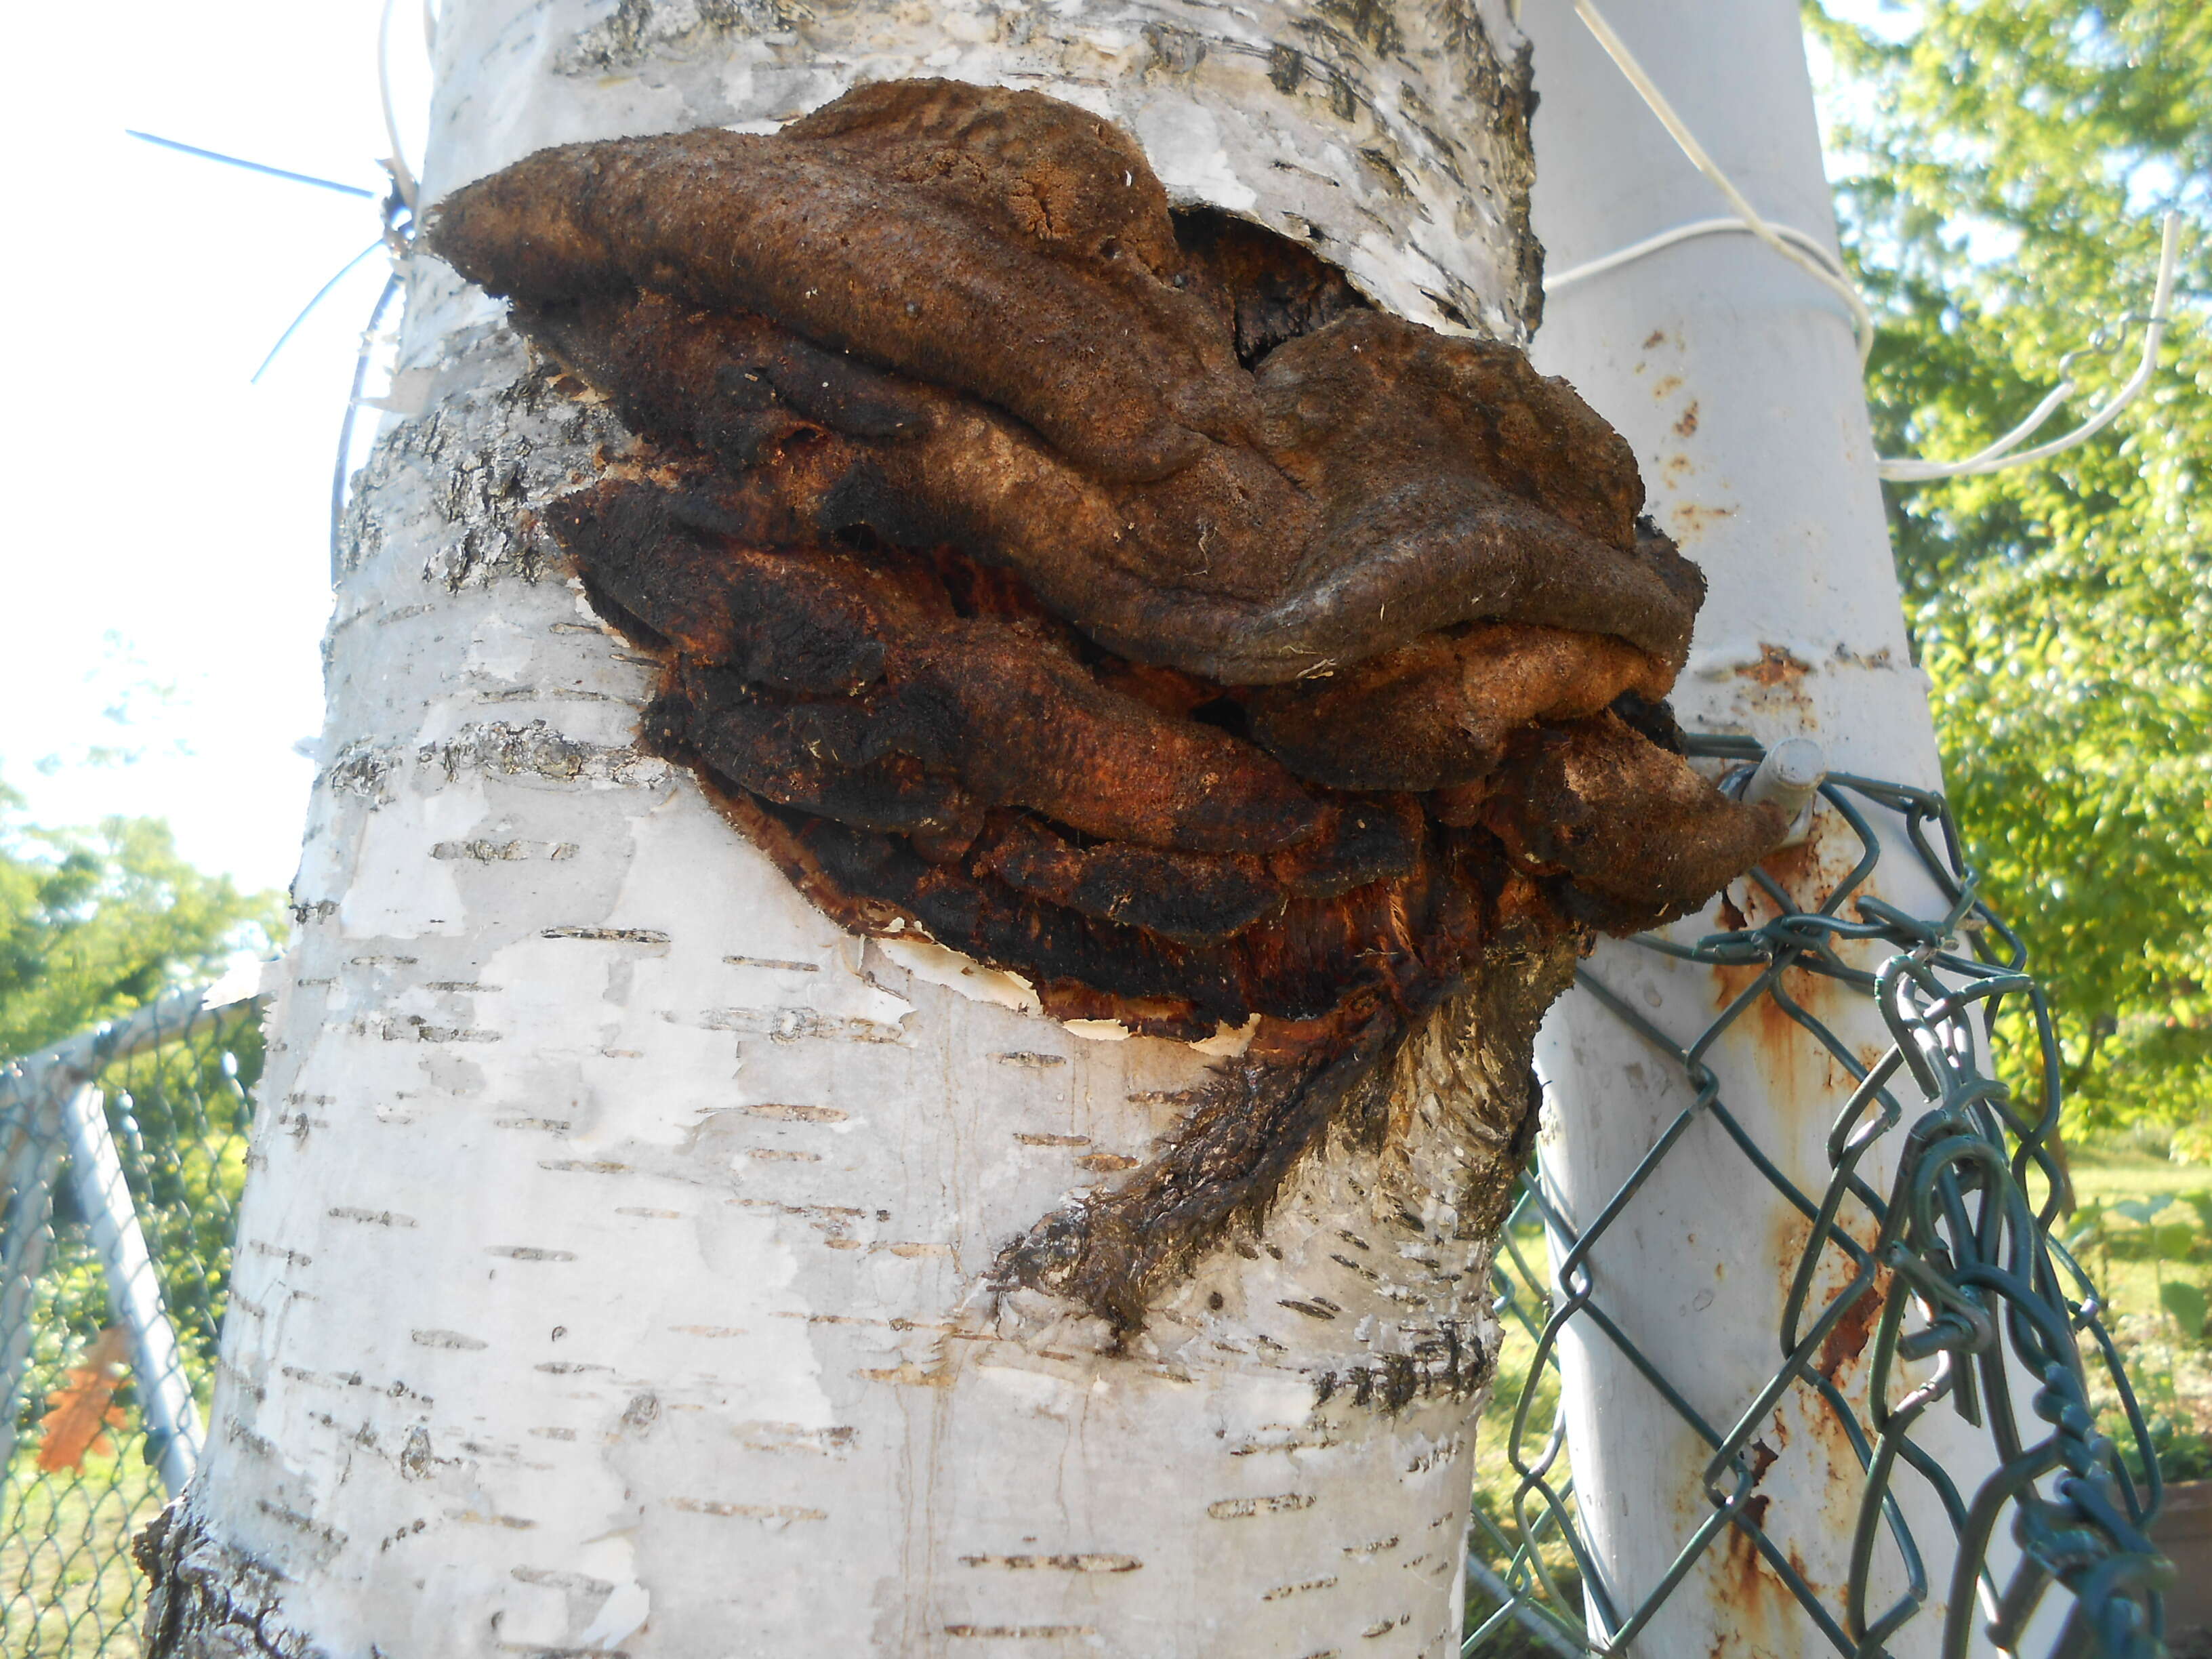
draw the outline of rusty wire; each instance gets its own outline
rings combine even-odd
[[[1682,1070],[1694,1096],[1596,1218],[1578,1230],[1548,1196],[1540,1169],[1527,1176],[1493,1273],[1497,1311],[1534,1340],[1506,1452],[1516,1480],[1509,1516],[1476,1514],[1468,1583],[1497,1607],[1465,1640],[1463,1656],[1504,1653],[1516,1637],[1563,1654],[1626,1650],[1716,1540],[1735,1528],[1795,1598],[1808,1628],[1840,1654],[1873,1659],[1914,1619],[1940,1616],[1944,1659],[1966,1654],[1978,1603],[1993,1609],[1985,1633],[2009,1650],[2054,1583],[2075,1601],[2061,1646],[2113,1659],[2152,1659],[2163,1650],[2160,1588],[2172,1573],[2145,1534],[2163,1496],[2148,1432],[2089,1280],[2053,1235],[2068,1188],[2052,1146],[2061,1106],[2059,1054],[2049,1011],[2019,939],[1982,902],[1943,797],[1926,789],[1836,774],[1820,792],[1861,844],[1856,863],[1816,911],[1801,909],[1778,881],[1753,872],[1779,914],[1763,927],[1709,935],[1687,947],[1648,934],[1637,944],[1694,963],[1758,968],[1755,979],[1685,1048],[1585,970],[1579,987]],[[1778,1369],[1730,1426],[1706,1421],[1596,1300],[1588,1256],[1658,1165],[1698,1119],[1711,1119],[1811,1224],[1782,1313]],[[1556,1378],[1560,1334],[1575,1322],[1617,1346],[1711,1449],[1703,1484],[1712,1509],[1640,1603],[1621,1606],[1578,1524],[1561,1410],[1537,1423],[1537,1403]],[[1732,1024],[1765,1000],[1775,1005],[1856,1081],[1828,1135],[1829,1185],[1815,1196],[1790,1182],[1726,1103],[1705,1055]],[[1847,1583],[1833,1602],[1810,1586],[1753,1498],[1755,1432],[1777,1404],[1795,1389],[1810,1389],[1850,1444],[1863,1474]],[[1783,982],[1794,969],[1854,988],[1878,1007],[1892,1044],[1871,1069]],[[1873,812],[1888,813],[1949,904],[1940,918],[1915,918],[1872,896],[1868,883],[1881,855]],[[1912,1437],[1929,1413],[1945,1403],[1990,1437],[1998,1466],[1970,1498]],[[2038,1110],[2023,1117],[2005,1085],[1979,1070],[1974,1013],[1985,1047],[2007,1002],[2024,1007],[2036,1046]],[[1950,1583],[1934,1587],[1896,1487],[1908,1473],[1931,1488],[1955,1536]],[[1850,1398],[1818,1365],[1824,1342],[1869,1297],[1875,1352],[1862,1396]],[[2139,1488],[2094,1423],[2082,1339],[2119,1400],[2148,1480]],[[1869,1605],[1871,1571],[1885,1534],[1908,1582],[1888,1606]],[[1765,751],[1748,738],[1692,737],[1690,752],[1748,767]],[[1859,1173],[1875,1146],[1901,1133],[1898,1168],[1885,1194]],[[1896,947],[1873,972],[1851,965],[1836,948],[1846,940]],[[1814,1279],[1832,1249],[1850,1266],[1848,1282],[1821,1303]],[[2005,1522],[2021,1558],[2001,1583],[1990,1552]],[[1532,1262],[1514,1227],[1540,1219],[1552,1259]],[[1870,1247],[1840,1224],[1847,1203],[1875,1220]],[[1908,1385],[1898,1369],[1904,1361],[1935,1361],[1933,1376]],[[1578,1572],[1584,1606],[1577,1609],[1561,1553]],[[2029,1400],[2016,1397],[2021,1375],[2041,1383]],[[2031,1171],[2046,1195],[2030,1203]]]

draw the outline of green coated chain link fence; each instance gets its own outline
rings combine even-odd
[[[1752,973],[1750,982],[1685,1046],[1590,972],[1579,986],[1683,1076],[1691,1099],[1597,1214],[1571,1217],[1540,1165],[1528,1173],[1495,1269],[1496,1307],[1524,1370],[1498,1386],[1516,1397],[1504,1450],[1507,1498],[1478,1505],[1468,1570],[1472,1629],[1464,1655],[1627,1650],[1705,1553],[1735,1534],[1788,1589],[1806,1625],[1789,1650],[1875,1656],[1917,1619],[1938,1620],[1945,1659],[1966,1653],[1978,1612],[1995,1644],[2012,1650],[2054,1583],[2075,1603],[2058,1644],[2065,1653],[2148,1659],[2161,1650],[2160,1587],[2171,1572],[2145,1534],[2162,1492],[2146,1425],[2090,1282],[2055,1236],[2069,1188],[2053,1148],[2061,1103],[2060,1058],[2048,1010],[2018,939],[1982,903],[1942,798],[1907,786],[1832,774],[1820,793],[1860,844],[1856,862],[1816,910],[1801,909],[1779,881],[1753,872],[1776,919],[1682,945],[1653,935],[1636,943],[1677,958]],[[1645,1182],[1700,1120],[1711,1121],[1810,1225],[1776,1335],[1777,1369],[1732,1422],[1711,1421],[1638,1347],[1597,1291],[1589,1259]],[[1702,1480],[1711,1512],[1686,1534],[1662,1581],[1631,1604],[1594,1556],[1566,1466],[1568,1413],[1560,1394],[1559,1341],[1571,1327],[1580,1339],[1613,1345],[1711,1451]],[[1732,1111],[1705,1057],[1726,1030],[1769,1003],[1857,1083],[1832,1118],[1826,1190],[1801,1191]],[[1754,1437],[1793,1391],[1806,1391],[1843,1434],[1862,1472],[1848,1581],[1826,1595],[1810,1583],[1788,1546],[1793,1518],[1753,1497],[1767,1454]],[[1812,974],[1873,1000],[1889,1035],[1889,1050],[1870,1066],[1789,987],[1789,974]],[[1873,895],[1881,815],[1949,902],[1942,916],[1914,918]],[[1914,1438],[1937,1410],[1954,1411],[1990,1437],[1996,1472],[1968,1492]],[[1949,1582],[1930,1583],[1929,1539],[1915,1535],[1899,1494],[1907,1480],[1930,1489],[1956,1544]],[[1821,1363],[1824,1346],[1847,1319],[1873,1337],[1868,1382],[1848,1398]],[[2030,1043],[2032,1112],[1977,1060],[2002,1035]],[[2135,1448],[2139,1484],[2098,1425],[2092,1373]],[[1750,768],[1765,752],[1749,738],[1692,738],[1690,752]],[[1874,1564],[1885,1548],[1905,1577],[1903,1594],[1878,1600]],[[1850,940],[1894,949],[1870,971],[1838,951]],[[1885,1141],[1896,1160],[1885,1190],[1863,1177]],[[2017,1546],[2018,1561],[2002,1571],[1991,1559],[2001,1529]]]
[[[0,1650],[13,1659],[137,1656],[143,1581],[129,1553],[130,1538],[155,1516],[197,1459],[228,1278],[235,1204],[245,1176],[250,1091],[262,1059],[257,999],[214,1006],[195,993],[166,1000],[119,1022],[0,1069]]]

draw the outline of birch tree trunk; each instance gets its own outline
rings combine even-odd
[[[1396,1062],[1381,1146],[1335,1138],[1292,1179],[1259,1243],[1209,1261],[1123,1350],[1097,1321],[1036,1297],[995,1303],[983,1278],[1000,1247],[1073,1193],[1136,1162],[1203,1076],[1208,1052],[1063,1027],[1026,1007],[1019,984],[926,945],[843,935],[635,736],[647,666],[599,623],[532,526],[532,509],[585,478],[623,434],[606,414],[555,388],[484,297],[425,256],[412,264],[395,419],[360,483],[328,645],[329,716],[241,1227],[208,1460],[188,1498],[147,1541],[157,1655],[822,1654],[1446,1655],[1456,1646],[1474,1407],[1496,1346],[1484,1291],[1492,1242],[1524,1142],[1531,1031],[1571,967],[1563,944],[1450,1008]],[[775,5],[765,0],[447,0],[427,199],[554,143],[719,124],[764,131],[864,81],[925,73],[1050,91],[1121,122],[1179,200],[1213,204],[1304,240],[1384,307],[1435,326],[1523,337],[1535,302],[1524,48],[1497,0],[1391,4]]]

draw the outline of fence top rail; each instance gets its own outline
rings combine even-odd
[[[0,1106],[38,1096],[60,1080],[88,1081],[106,1066],[173,1041],[198,1036],[249,1008],[257,1009],[267,1000],[261,991],[236,994],[234,981],[170,994],[118,1019],[103,1023],[26,1056],[0,1061]]]

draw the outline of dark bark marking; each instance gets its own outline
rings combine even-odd
[[[283,1573],[213,1536],[180,1500],[171,1504],[131,1540],[132,1558],[150,1582],[143,1639],[149,1659],[327,1659],[322,1650],[283,1626],[276,1615],[280,1588],[286,1581]]]

